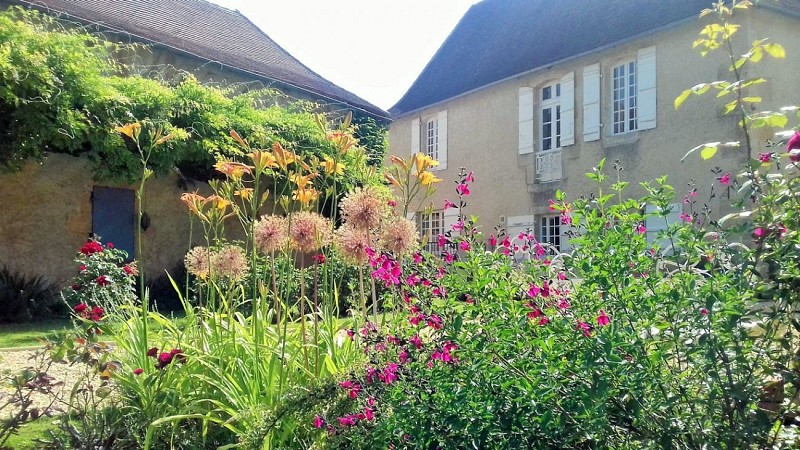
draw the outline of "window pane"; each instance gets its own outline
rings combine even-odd
[[[547,100],[552,98],[551,86],[547,86],[543,88],[542,93],[542,100]]]

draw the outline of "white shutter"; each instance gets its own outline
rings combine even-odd
[[[673,224],[680,221],[680,215],[683,211],[683,205],[679,203],[673,203],[668,206],[669,211],[666,217],[659,215],[654,215],[646,218],[646,235],[648,243],[652,244],[655,243],[664,248],[670,245],[669,241],[658,239],[659,232],[666,229]],[[655,214],[661,211],[654,205],[646,205],[646,214]]]
[[[583,68],[583,138],[584,142],[596,141],[600,139],[600,75],[599,64],[594,64]]]
[[[438,157],[439,165],[436,167],[440,170],[443,170],[447,168],[448,151],[448,143],[447,110],[445,110],[438,113]]]
[[[414,155],[420,151],[420,129],[421,127],[419,118],[414,118],[411,123],[411,154]]]
[[[443,232],[447,232],[452,230],[452,226],[458,222],[459,214],[459,208],[453,207],[443,211]],[[454,236],[461,234],[459,231],[453,231],[452,234]]]
[[[519,90],[519,110],[518,114],[519,120],[519,154],[526,154],[534,152],[534,92],[532,87],[521,87]]]
[[[657,114],[656,107],[656,49],[654,46],[638,50],[637,61],[637,101],[638,129],[643,130],[656,128],[656,118]]]
[[[561,130],[561,147],[575,144],[574,131],[575,114],[574,77],[574,72],[570,72],[560,79],[561,88],[561,100],[560,104]]]

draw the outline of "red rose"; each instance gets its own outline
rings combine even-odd
[[[83,254],[88,256],[97,253],[102,252],[103,248],[97,241],[90,240],[81,247],[80,252]]]
[[[81,271],[81,272],[86,270],[87,269],[86,265],[80,265],[79,267],[79,271]]]
[[[790,160],[794,162],[800,162],[800,131],[798,131],[788,140],[786,150],[789,154]]]
[[[87,307],[87,305],[83,303],[80,303],[74,307],[74,311],[79,314],[85,311]]]
[[[320,254],[315,255],[312,257],[315,264],[323,264],[326,262],[326,258],[325,255],[320,253]]]
[[[113,243],[109,242],[107,244],[107,248],[111,249],[115,248],[114,247]]]
[[[71,287],[73,291],[77,291],[81,288],[79,284],[73,284]]]
[[[111,283],[111,281],[109,277],[105,275],[98,276],[95,280],[98,285],[102,287],[107,286]]]
[[[154,347],[148,350],[146,355],[149,357],[156,357],[158,353],[158,348]]]
[[[159,361],[162,365],[166,365],[172,362],[173,356],[173,354],[169,352],[163,352],[159,355],[158,359]]]
[[[143,369],[141,368],[137,368],[133,370],[134,375],[139,375],[143,373]]]

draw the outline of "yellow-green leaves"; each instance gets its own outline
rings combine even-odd
[[[699,145],[686,153],[681,160],[682,161],[684,160],[693,153],[699,150],[702,159],[707,160],[712,158],[716,155],[720,148],[737,148],[740,146],[740,142],[736,141],[721,143],[723,142],[711,142]]]

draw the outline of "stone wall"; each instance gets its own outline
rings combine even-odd
[[[91,162],[86,159],[59,154],[51,154],[41,163],[30,161],[20,172],[0,175],[0,264],[29,275],[41,275],[50,280],[63,283],[74,275],[76,268],[72,261],[77,251],[92,231],[92,191],[94,186],[106,186],[136,190],[136,185],[117,185],[95,182],[92,178]],[[148,277],[158,277],[179,263],[190,246],[189,239],[190,223],[186,208],[179,199],[184,190],[179,186],[177,175],[171,175],[149,179],[143,203],[144,210],[150,217],[150,227],[142,233],[143,254],[136,256]],[[190,183],[187,190],[207,193],[209,189],[207,183]],[[195,242],[201,242],[202,230],[197,225],[193,234]]]

